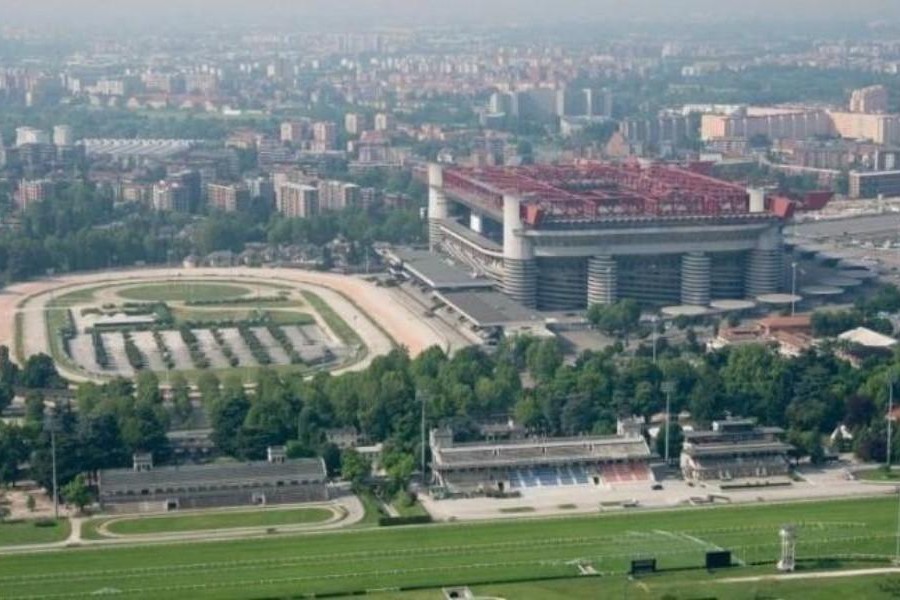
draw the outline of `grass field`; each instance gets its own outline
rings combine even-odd
[[[37,526],[33,520],[15,521],[0,523],[0,546],[51,543],[65,540],[69,536],[70,530],[69,520],[62,519],[52,526]]]
[[[855,472],[855,476],[860,480],[878,482],[896,482],[900,481],[900,468],[896,467],[889,471],[882,469],[875,469]]]
[[[251,294],[251,289],[239,285],[215,283],[185,281],[180,282],[156,283],[123,288],[116,291],[117,296],[128,300],[145,302],[176,301],[204,301],[223,300],[237,298]]]
[[[327,303],[314,293],[303,290],[302,294],[307,303],[315,309],[333,332],[348,346],[362,346],[363,342],[355,330],[346,323]]]
[[[195,531],[250,527],[265,527],[320,523],[328,520],[333,514],[330,509],[310,507],[284,510],[276,509],[236,512],[231,511],[214,513],[156,517],[141,517],[117,519],[108,522],[107,528],[111,533],[121,535],[133,535]]]
[[[577,563],[587,563],[603,575],[594,581],[615,580],[635,557],[655,557],[661,569],[699,568],[707,550],[727,548],[743,563],[764,563],[767,567],[730,569],[729,576],[771,571],[779,552],[778,527],[785,522],[798,524],[798,558],[803,566],[823,557],[832,557],[827,566],[885,565],[893,551],[897,512],[896,498],[694,509],[552,519],[356,530],[300,536],[275,536],[263,539],[83,550],[0,557],[0,597],[74,597],[116,589],[134,598],[260,598],[417,587],[430,588],[456,584],[494,585],[554,577],[577,577]]]

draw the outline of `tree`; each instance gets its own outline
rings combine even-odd
[[[341,458],[341,475],[344,480],[350,481],[354,488],[357,489],[367,480],[371,471],[371,465],[368,460],[352,447],[343,451]]]
[[[141,404],[158,405],[162,403],[162,395],[159,388],[159,380],[154,372],[147,370],[143,370],[138,373],[136,380],[136,402]]]
[[[529,370],[534,377],[540,381],[548,381],[552,379],[556,371],[562,364],[563,360],[563,356],[559,341],[555,338],[548,338],[535,343],[529,347],[526,360]]]
[[[188,382],[182,373],[177,373],[172,377],[171,386],[171,395],[173,410],[176,419],[179,424],[184,425],[189,424],[193,413],[193,407],[190,395],[190,390]]]
[[[30,445],[26,436],[19,427],[12,425],[6,425],[0,422],[0,484],[13,485],[21,478],[20,466],[27,460],[30,452]]]
[[[412,475],[415,469],[415,460],[413,454],[394,452],[386,455],[384,460],[389,482],[389,495],[393,497],[398,491],[407,489]]]
[[[610,335],[625,336],[636,329],[640,320],[640,306],[633,300],[625,299],[610,305],[596,304],[591,306],[588,311],[587,316],[592,325]]]
[[[238,435],[245,421],[250,408],[250,403],[247,397],[240,379],[231,379],[227,382],[220,399],[213,405],[210,417],[213,430],[212,440],[220,450],[232,456],[236,456],[238,451]]]
[[[30,389],[40,389],[61,388],[65,387],[66,383],[58,373],[51,357],[45,354],[41,353],[28,358],[24,367],[21,373],[20,380],[21,385]]]
[[[61,493],[62,497],[67,504],[76,506],[79,512],[83,512],[85,507],[92,502],[93,494],[83,474],[79,474],[61,489]]]

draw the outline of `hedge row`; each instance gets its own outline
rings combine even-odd
[[[378,526],[395,526],[419,524],[427,524],[433,522],[433,518],[429,515],[411,515],[409,516],[400,516],[396,517],[386,516],[379,517],[378,522]]]
[[[255,334],[245,322],[238,325],[238,331],[250,350],[256,361],[263,366],[272,364],[272,360],[268,352]]]
[[[165,342],[159,330],[153,330],[152,334],[157,347],[163,359],[166,369],[171,370],[175,369],[175,363],[170,351]]]
[[[185,302],[185,306],[211,306],[234,305],[240,305],[258,303],[287,302],[288,297],[284,295],[279,295],[275,296],[245,297],[234,298],[214,299],[190,300]]]
[[[202,350],[199,340],[189,326],[183,324],[179,329],[180,336],[189,350],[191,359],[195,367],[202,370],[210,368],[210,362],[208,358]]]
[[[110,365],[109,356],[105,346],[100,332],[96,330],[92,330],[91,333],[93,347],[95,356],[95,361],[100,368],[104,369],[108,369]]]
[[[142,370],[147,367],[146,359],[134,342],[129,331],[123,334],[124,340],[124,346],[127,359],[132,368],[136,370]]]
[[[282,347],[290,358],[290,361],[292,365],[302,364],[302,359],[292,342],[283,329],[284,328],[270,324],[267,325],[267,329],[272,336]]]
[[[237,367],[240,363],[239,359],[235,354],[232,348],[226,341],[220,330],[217,328],[212,328],[211,332],[226,359],[228,360],[231,367]]]

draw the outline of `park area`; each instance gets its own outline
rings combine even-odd
[[[691,597],[751,598],[754,587],[764,593],[781,588],[769,583],[734,585],[714,582],[703,568],[706,551],[732,550],[737,567],[717,572],[717,577],[753,577],[773,574],[780,547],[779,530],[785,522],[797,526],[798,575],[824,569],[888,567],[893,557],[897,522],[897,498],[885,497],[871,499],[636,512],[565,518],[467,524],[454,523],[404,527],[349,530],[331,534],[277,535],[256,539],[51,551],[37,554],[0,556],[0,597],[73,597],[103,593],[121,593],[136,598],[249,598],[363,593],[374,590],[393,590],[379,597],[419,599],[440,597],[440,586],[470,585],[481,594],[513,598],[599,598],[626,593],[632,598]],[[664,574],[652,575],[632,586],[624,576],[634,558],[655,558]],[[886,582],[846,579],[816,582],[816,587],[876,590]],[[786,582],[774,597],[805,597],[788,595],[795,585]]]

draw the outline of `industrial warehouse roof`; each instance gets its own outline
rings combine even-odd
[[[393,248],[390,253],[394,259],[401,262],[404,271],[436,290],[472,289],[493,287],[493,282],[480,276],[476,277],[468,270],[440,256],[425,250],[420,250],[404,248]]]
[[[257,485],[279,481],[296,481],[303,482],[324,481],[326,476],[324,464],[320,459],[295,459],[280,463],[271,463],[263,461],[156,467],[147,471],[138,471],[131,469],[117,469],[101,471],[99,481],[101,492],[105,495],[118,493],[139,492],[144,489],[175,489],[190,486],[211,486]]]
[[[527,225],[536,226],[550,221],[579,222],[601,222],[625,218],[654,219],[658,218],[741,217],[772,218],[772,213],[750,211],[748,190],[734,184],[707,176],[700,169],[657,163],[607,163],[584,161],[571,165],[535,165],[519,167],[445,167],[443,174],[443,188],[447,194],[486,213],[502,218],[503,196],[510,194],[521,198],[525,207],[524,220]]]
[[[443,292],[438,294],[439,298],[478,327],[500,327],[513,324],[530,323],[538,323],[543,324],[544,320],[540,313],[523,305],[496,291],[461,291],[457,292]]]

